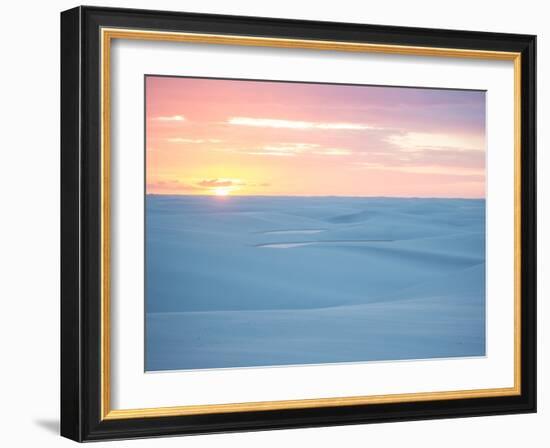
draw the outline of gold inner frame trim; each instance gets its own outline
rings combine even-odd
[[[102,420],[174,416],[253,411],[295,409],[389,403],[510,396],[521,394],[521,218],[521,53],[447,48],[393,45],[297,39],[287,39],[192,33],[148,31],[133,29],[101,28],[101,35],[101,232],[101,373],[101,403],[100,408]],[[514,65],[514,282],[514,387],[396,394],[253,402],[130,409],[111,409],[110,326],[110,50],[112,39],[122,39],[266,47],[391,54],[421,56],[448,57],[513,61]]]

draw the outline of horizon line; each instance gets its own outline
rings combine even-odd
[[[457,196],[453,197],[425,196],[395,196],[373,195],[366,196],[350,195],[309,195],[305,194],[301,195],[300,194],[288,195],[275,195],[247,194],[243,195],[233,194],[221,197],[214,194],[190,194],[168,193],[145,193],[145,196],[155,196],[190,197],[207,197],[216,198],[219,200],[226,200],[232,197],[238,198],[255,197],[278,198],[278,197],[291,198],[295,197],[304,198],[366,198],[375,199],[379,198],[384,199],[445,199],[468,200],[486,200],[486,196],[480,197],[469,197]]]

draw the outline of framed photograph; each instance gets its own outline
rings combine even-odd
[[[536,412],[536,351],[535,36],[89,7],[79,7],[61,13],[61,229],[62,235],[61,434],[78,441]]]

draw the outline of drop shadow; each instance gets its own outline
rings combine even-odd
[[[60,431],[60,425],[58,420],[56,419],[35,419],[34,422],[36,426],[40,427],[46,431],[57,435]]]

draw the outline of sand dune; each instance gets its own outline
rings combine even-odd
[[[234,197],[228,198],[147,196],[146,332],[147,370],[183,369],[361,361],[485,355],[485,202],[481,200],[308,197]]]
[[[271,231],[259,232],[265,235],[273,235],[282,234],[286,235],[291,234],[313,234],[320,233],[324,231],[324,229],[296,229],[292,230],[273,230]]]
[[[319,241],[297,242],[269,243],[265,244],[259,244],[255,247],[264,248],[287,248],[304,246],[311,245],[335,245],[339,246],[348,245],[359,245],[363,243],[390,242],[393,240],[317,240]]]

